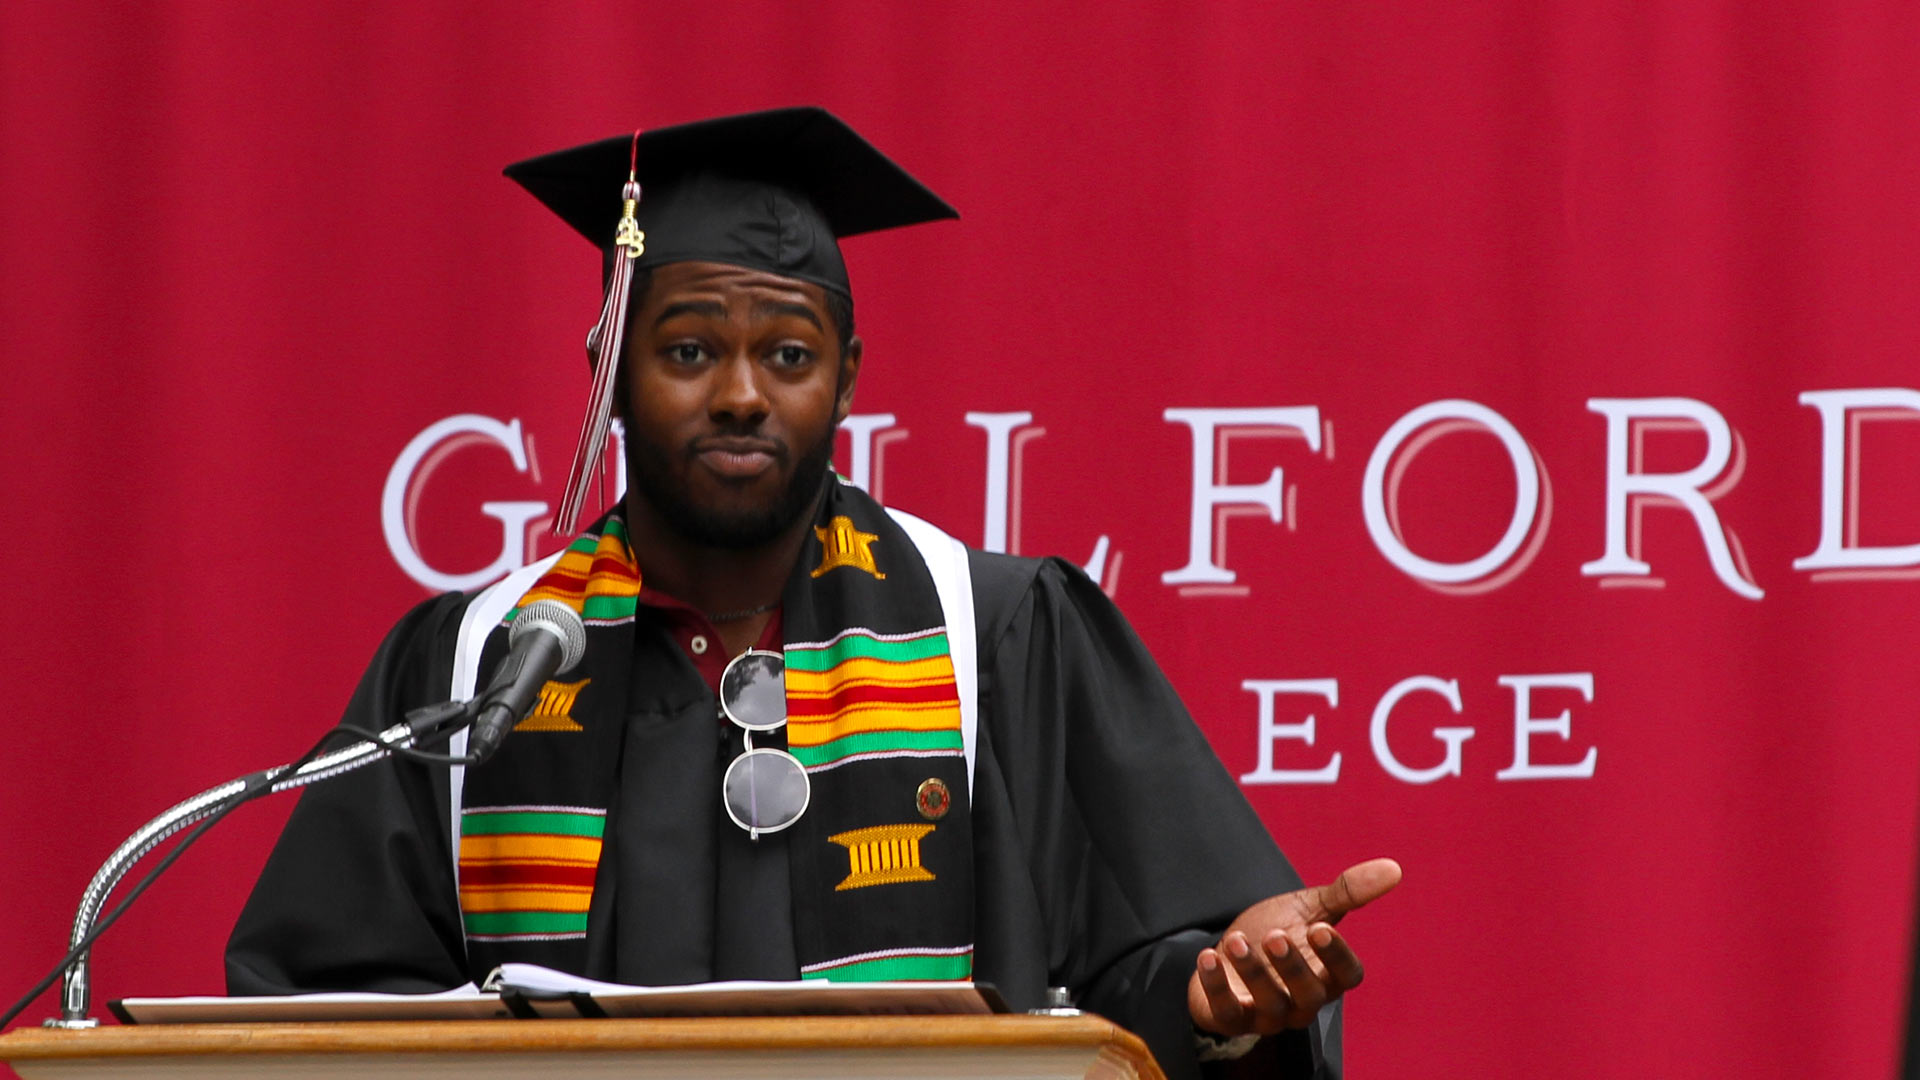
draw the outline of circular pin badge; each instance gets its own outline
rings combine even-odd
[[[916,793],[916,804],[921,815],[928,820],[937,820],[946,816],[952,804],[949,790],[943,781],[937,778],[929,778],[920,784]]]

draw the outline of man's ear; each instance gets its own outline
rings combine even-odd
[[[857,335],[850,338],[842,353],[837,382],[837,396],[835,408],[835,423],[843,422],[850,412],[863,352],[863,343]]]

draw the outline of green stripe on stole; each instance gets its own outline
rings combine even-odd
[[[956,955],[883,957],[803,974],[801,979],[840,982],[915,981],[962,981],[972,978],[972,954]]]
[[[600,838],[604,835],[605,819],[602,815],[577,812],[508,811],[492,812],[470,809],[462,814],[461,835],[545,834]]]
[[[789,752],[805,766],[813,767],[835,761],[851,755],[869,751],[938,750],[957,754],[963,751],[962,733],[954,729],[928,731],[892,730],[855,733],[814,746],[788,746]]]
[[[787,646],[785,651],[786,665],[792,669],[813,672],[824,672],[849,659],[864,658],[895,662],[907,662],[949,655],[946,633],[935,633],[900,641],[881,640],[860,633],[849,633],[826,647],[807,647]]]
[[[571,934],[585,933],[587,926],[587,912],[508,911],[504,912],[468,912],[463,915],[466,932],[475,935]]]

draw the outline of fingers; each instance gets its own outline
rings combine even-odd
[[[1288,1006],[1279,1017],[1284,1027],[1300,1027],[1334,996],[1310,963],[1307,953],[1293,944],[1283,932],[1276,930],[1268,934],[1263,943],[1264,950],[1284,988]]]
[[[1348,868],[1331,884],[1308,890],[1312,895],[1310,903],[1316,903],[1329,922],[1337,922],[1341,916],[1377,899],[1399,884],[1402,874],[1399,864],[1392,859],[1378,858]]]
[[[1234,987],[1225,962],[1217,950],[1209,947],[1199,954],[1196,964],[1196,974],[1201,997],[1197,1003],[1190,984],[1189,1005],[1197,1025],[1220,1034],[1231,1036],[1250,1030],[1249,1010],[1250,1002],[1244,1002]]]
[[[1358,957],[1344,940],[1329,924],[1317,924],[1308,931],[1308,939],[1326,974],[1326,981],[1335,997],[1359,985],[1364,978],[1364,969]]]
[[[1242,1029],[1269,1032],[1283,1028],[1293,1011],[1292,993],[1282,980],[1276,966],[1280,959],[1290,956],[1297,960],[1297,955],[1287,945],[1285,935],[1277,931],[1269,933],[1259,949],[1240,931],[1230,931],[1223,940],[1222,949],[1251,998],[1251,1008],[1255,1016],[1250,1027]],[[1280,943],[1275,954],[1275,938]]]
[[[1280,930],[1270,931],[1256,948],[1240,931],[1229,932],[1217,949],[1202,950],[1196,965],[1195,979],[1189,988],[1189,1005],[1198,1026],[1228,1036],[1251,1032],[1264,1034],[1307,1025],[1320,1009],[1360,983],[1364,975],[1362,965],[1348,944],[1329,924],[1315,922],[1297,943]]]
[[[1351,866],[1332,883],[1267,898],[1244,911],[1215,948],[1201,951],[1188,987],[1189,1009],[1199,1027],[1222,1034],[1269,1033],[1308,1025],[1321,1008],[1361,983],[1365,972],[1356,954],[1332,926],[1341,916],[1378,898],[1399,884],[1402,872],[1396,861],[1382,858]]]

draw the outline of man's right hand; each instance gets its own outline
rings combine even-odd
[[[1394,860],[1381,858],[1350,867],[1332,883],[1274,896],[1254,904],[1234,920],[1216,947],[1201,951],[1188,987],[1189,1008],[1196,1028],[1221,1035],[1266,1034],[1309,1025],[1319,1009],[1362,982],[1363,965],[1333,926],[1346,914],[1384,895],[1399,883],[1402,870]]]

